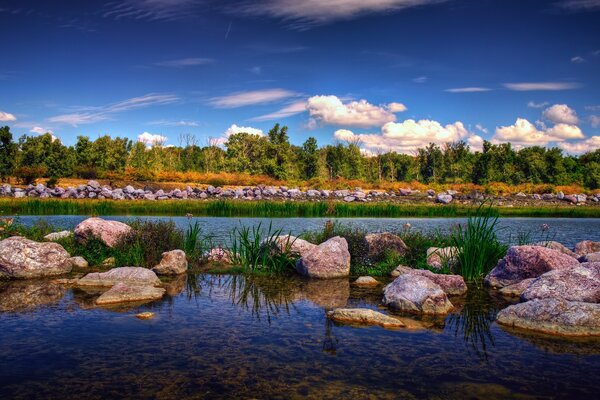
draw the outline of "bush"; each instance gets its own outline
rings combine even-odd
[[[47,168],[42,166],[35,166],[31,167],[23,166],[25,167],[20,167],[14,170],[14,175],[22,184],[26,185],[33,184],[37,178],[44,177],[47,173]]]
[[[76,176],[83,179],[97,179],[99,175],[97,170],[96,167],[92,166],[77,166],[74,170]]]

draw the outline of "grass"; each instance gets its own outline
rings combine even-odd
[[[468,205],[410,204],[382,203],[346,203],[335,201],[321,202],[264,200],[260,201],[230,200],[177,200],[155,201],[140,200],[122,201],[105,200],[45,199],[27,198],[23,199],[4,198],[0,200],[0,215],[84,215],[183,216],[188,213],[198,216],[237,217],[334,217],[338,218],[367,217],[464,217],[469,215],[472,207]],[[491,207],[491,212],[498,216],[507,217],[569,217],[596,218],[600,217],[600,207],[590,206],[542,206],[528,207]]]

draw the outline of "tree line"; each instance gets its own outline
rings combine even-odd
[[[133,171],[138,180],[151,180],[162,171],[214,173],[227,172],[266,176],[283,181],[323,181],[341,178],[371,182],[473,183],[482,185],[492,182],[501,182],[512,185],[524,183],[561,185],[580,184],[591,189],[600,188],[600,149],[578,156],[564,154],[561,149],[536,146],[516,150],[510,143],[495,144],[485,141],[481,152],[473,152],[465,142],[446,143],[442,145],[430,144],[411,155],[388,152],[369,156],[362,154],[359,142],[340,142],[319,147],[315,138],[310,137],[300,147],[289,143],[288,127],[276,124],[264,137],[243,132],[229,136],[224,143],[214,140],[201,147],[193,135],[181,135],[179,146],[148,145],[127,138],[103,136],[93,140],[86,136],[78,136],[75,146],[66,146],[50,134],[29,136],[23,135],[15,141],[8,125],[0,129],[0,179],[5,180],[12,175],[27,183],[37,178],[51,178],[77,177],[89,179]]]

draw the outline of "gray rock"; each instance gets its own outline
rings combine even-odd
[[[65,230],[66,231],[55,232],[48,234],[44,236],[44,240],[49,241],[55,241],[69,237],[73,235],[73,232]]]
[[[17,279],[27,279],[60,275],[70,272],[72,268],[70,260],[70,256],[62,246],[56,243],[48,242],[40,243],[21,237],[14,236],[0,241],[0,278]]]
[[[398,310],[411,313],[436,315],[445,315],[454,308],[443,289],[438,285],[424,276],[408,273],[400,276],[384,288],[383,304]]]
[[[531,283],[521,295],[521,300],[528,301],[537,299],[554,298],[572,301],[577,301],[593,303],[600,303],[600,263],[584,263],[572,268],[550,271],[540,276]]]
[[[302,275],[313,278],[331,278],[348,277],[350,270],[350,254],[348,250],[348,245],[346,239],[339,237],[334,237],[310,250],[307,254],[298,260],[296,266],[296,270]]]
[[[188,268],[188,263],[185,252],[181,250],[173,250],[166,252],[162,253],[162,258],[159,264],[152,268],[152,271],[159,275],[176,275],[186,273]]]
[[[356,200],[356,197],[352,196],[347,196],[342,199],[346,202],[352,202]]]
[[[401,238],[397,235],[387,232],[381,233],[374,233],[366,235],[364,239],[366,244],[367,252],[367,257],[373,260],[378,260],[384,257],[386,251],[391,251],[396,253],[401,256],[405,254],[408,250],[408,248]]]
[[[91,237],[97,238],[103,241],[108,247],[113,247],[125,236],[131,232],[132,228],[126,224],[116,221],[112,221],[94,217],[86,219],[76,226],[75,230],[75,234],[79,239],[86,240]]]
[[[89,263],[84,258],[79,256],[75,256],[70,258],[71,263],[73,268],[75,268],[84,269],[89,267]]]
[[[135,285],[159,286],[161,282],[155,273],[151,270],[140,267],[119,267],[106,272],[97,272],[88,274],[77,281],[77,286],[84,286],[103,287],[112,286],[120,282]]]
[[[565,196],[565,194],[561,191],[560,190],[557,194],[557,196],[556,196],[558,200],[563,200]]]
[[[442,193],[443,194],[438,194],[436,198],[436,201],[440,203],[447,204],[451,203],[453,199],[452,195],[448,194],[444,194]]]

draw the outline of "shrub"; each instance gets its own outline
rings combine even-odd
[[[37,178],[41,178],[47,174],[47,168],[42,166],[33,166],[31,167],[25,166],[18,168],[14,170],[14,175],[22,184],[26,185],[33,184]]]
[[[83,179],[97,179],[98,177],[98,173],[97,169],[93,166],[87,166],[83,165],[85,166],[79,166],[75,167],[74,171],[76,176]]]

